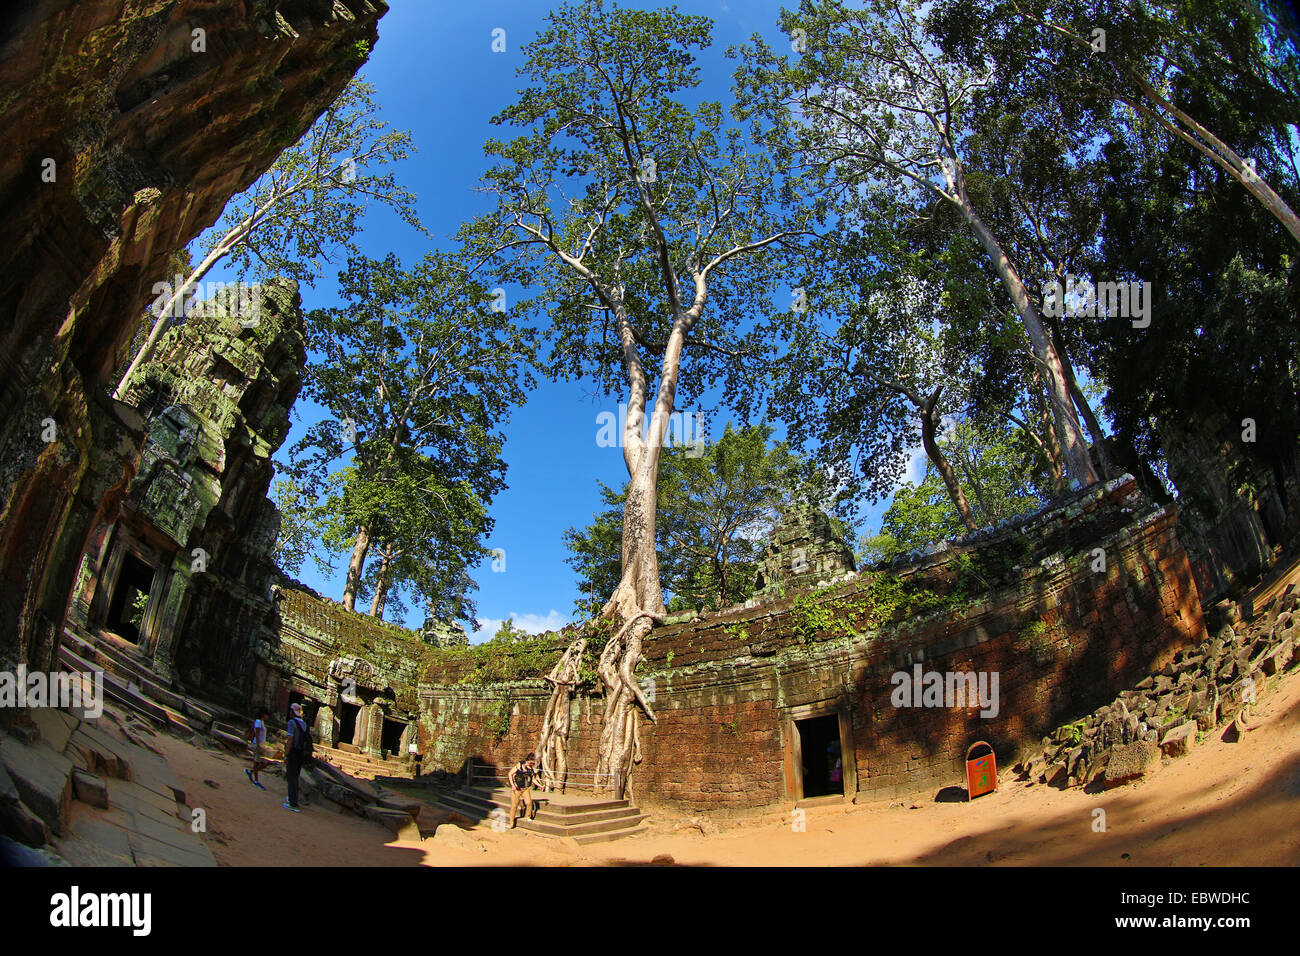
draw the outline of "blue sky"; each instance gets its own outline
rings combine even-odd
[[[461,222],[485,211],[486,198],[473,191],[486,165],[482,143],[502,132],[488,120],[512,101],[520,84],[514,72],[523,60],[519,49],[533,38],[551,4],[532,0],[463,4],[429,0],[397,0],[379,23],[380,39],[361,73],[376,87],[383,118],[393,127],[411,131],[418,152],[399,169],[400,180],[419,196],[419,215],[434,238],[422,237],[381,207],[366,217],[359,241],[364,253],[377,259],[392,251],[409,267],[433,245],[451,247],[449,237]],[[615,409],[618,398],[597,397],[589,384],[542,382],[505,428],[508,489],[499,494],[490,509],[496,526],[485,544],[505,551],[504,572],[492,572],[489,563],[470,572],[480,586],[476,594],[481,629],[475,640],[487,639],[507,616],[532,633],[568,623],[576,593],[574,571],[566,564],[561,535],[567,527],[589,523],[598,504],[597,480],[619,488],[626,479],[620,449],[597,447],[597,414]],[[774,0],[687,1],[676,4],[681,11],[714,19],[714,45],[700,60],[703,96],[728,103],[733,62],[723,59],[723,50],[757,32],[776,42],[779,3]],[[336,574],[325,579],[309,561],[299,575],[303,581],[334,600],[341,596],[346,555],[335,560]],[[302,291],[306,309],[337,305],[332,267],[324,280]],[[297,420],[280,454],[284,454],[322,411],[300,401]],[[884,503],[862,512],[863,531],[876,528]],[[506,52],[491,52],[495,29],[505,30]],[[908,475],[918,481],[925,464],[918,450]],[[710,434],[720,434],[727,415],[709,421]],[[418,627],[423,613],[412,609],[406,623]]]

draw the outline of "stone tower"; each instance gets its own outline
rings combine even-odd
[[[760,603],[777,599],[785,592],[809,588],[855,570],[855,564],[851,548],[836,531],[828,515],[812,505],[798,505],[784,514],[769,536],[767,548],[759,563],[754,598]]]
[[[73,620],[90,629],[104,628],[132,643],[156,674],[223,700],[242,697],[250,677],[251,644],[270,609],[269,586],[279,514],[266,498],[273,472],[271,457],[289,432],[289,411],[300,390],[306,360],[305,333],[297,284],[275,278],[236,300],[234,293],[200,304],[162,338],[157,355],[136,373],[126,397],[146,421],[139,464],[116,521],[98,528],[83,559],[71,610]]]

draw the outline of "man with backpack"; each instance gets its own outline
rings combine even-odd
[[[511,788],[510,829],[514,828],[519,812],[519,805],[522,798],[525,804],[525,811],[530,821],[535,816],[535,807],[531,793],[536,777],[536,765],[534,753],[530,753],[508,772],[507,779]]]
[[[266,720],[269,716],[269,711],[264,707],[257,710],[255,720],[248,736],[252,761],[251,769],[244,770],[253,785],[261,789],[266,789],[259,781],[259,771],[268,765],[268,761],[262,759],[262,753],[265,747],[267,730]]]
[[[302,767],[312,760],[312,748],[311,735],[303,716],[301,704],[295,703],[290,706],[290,717],[287,728],[289,736],[285,751],[285,764],[288,795],[282,807],[295,812],[300,812],[298,804],[299,776]]]

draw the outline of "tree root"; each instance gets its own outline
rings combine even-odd
[[[548,702],[536,751],[540,761],[540,780],[542,789],[548,791],[563,790],[567,781],[567,745],[571,722],[570,702],[578,680],[578,670],[586,645],[586,637],[580,637],[571,643],[546,678],[554,686]]]

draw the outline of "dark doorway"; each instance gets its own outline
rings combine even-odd
[[[844,795],[842,749],[839,731],[839,719],[836,714],[795,721],[799,735],[802,760],[803,798],[830,795]]]
[[[381,750],[400,757],[399,752],[401,737],[406,728],[406,723],[386,717],[383,722],[381,745]]]
[[[139,644],[145,610],[154,581],[156,570],[128,551],[123,554],[121,566],[105,623],[108,629],[129,641]]]
[[[339,714],[340,724],[338,743],[353,744],[356,730],[356,722],[360,709],[358,705],[345,702],[340,702]]]

